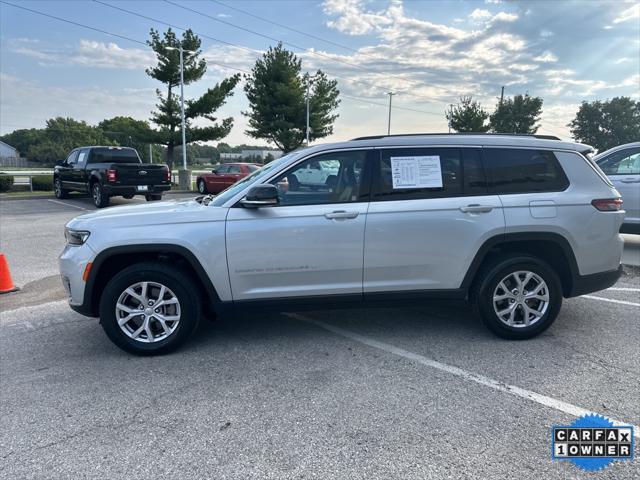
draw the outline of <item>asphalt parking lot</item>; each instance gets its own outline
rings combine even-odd
[[[426,307],[245,314],[201,323],[192,341],[175,354],[152,358],[137,358],[121,352],[107,339],[97,321],[80,316],[68,309],[57,275],[56,257],[64,246],[63,225],[71,218],[93,208],[87,197],[70,200],[14,200],[0,202],[0,249],[7,255],[15,283],[24,290],[0,297],[0,395],[2,406],[0,437],[0,478],[338,478],[582,478],[631,479],[640,476],[639,462],[617,462],[597,474],[585,473],[569,463],[551,461],[550,426],[569,423],[586,410],[629,424],[640,425],[640,269],[628,267],[615,288],[566,301],[557,322],[539,338],[515,343],[493,337],[463,304],[441,303]],[[114,205],[134,202],[115,198]]]

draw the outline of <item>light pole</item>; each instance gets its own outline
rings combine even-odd
[[[191,53],[198,53],[193,51],[183,49],[182,44],[177,47],[166,47],[167,50],[179,50],[180,70],[180,92],[181,114],[181,125],[182,147],[183,167],[183,171],[187,172],[186,140],[186,124],[184,106],[184,52]],[[181,176],[179,171],[179,181],[180,187],[178,188],[189,190],[191,189],[191,182],[190,173],[186,173]]]
[[[389,95],[389,102],[388,121],[388,129],[387,133],[389,136],[390,132],[391,114],[392,102],[392,96],[396,94],[395,93],[390,91],[391,92],[387,92],[387,95]]]
[[[448,133],[451,133],[451,122],[452,110],[455,105],[456,104],[449,104],[450,109],[449,111],[448,128]]]
[[[310,128],[309,124],[310,122],[310,115],[309,94],[309,81],[307,81],[306,92],[306,144],[307,148],[309,146]]]

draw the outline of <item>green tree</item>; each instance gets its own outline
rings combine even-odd
[[[135,148],[143,161],[150,162],[148,145],[155,140],[155,133],[150,127],[147,121],[140,120],[136,120],[130,117],[120,116],[109,119],[105,119],[97,125],[102,131],[105,137],[109,139],[116,144],[122,146],[129,146]],[[160,148],[154,145],[153,150],[153,155],[156,160],[161,159],[161,152]]]
[[[320,69],[313,75],[301,75],[301,61],[291,52],[287,50],[279,43],[276,47],[272,47],[256,63],[250,75],[245,76],[246,82],[244,89],[249,102],[249,112],[242,112],[248,119],[249,128],[245,133],[253,138],[261,138],[273,143],[285,153],[300,147],[306,139],[306,92],[309,91],[310,116],[310,140],[323,138],[333,133],[333,124],[338,115],[334,113],[339,103],[337,81],[328,79]]]
[[[71,118],[66,118],[59,117],[47,120],[45,129],[41,130],[41,133],[35,137],[35,141],[28,146],[26,155],[29,160],[42,163],[48,165],[52,165],[61,160],[65,159],[68,154],[72,149],[83,146],[92,145],[112,145],[115,143],[104,136],[101,129],[89,125],[83,121],[77,121]]]
[[[487,132],[490,126],[485,123],[489,117],[489,113],[483,109],[479,102],[473,100],[471,96],[460,98],[460,102],[457,106],[453,106],[450,111],[446,112],[446,117],[451,128],[457,132],[473,132],[480,133]]]
[[[577,141],[591,145],[602,151],[606,150],[615,146],[640,140],[640,102],[633,101],[630,97],[616,97],[610,100],[604,101],[582,102],[574,118],[568,125],[573,136]]]
[[[542,110],[543,99],[540,97],[532,97],[527,94],[523,95],[517,95],[512,98],[507,98],[496,106],[496,110],[490,116],[490,121],[491,131],[498,133],[516,133],[533,134],[537,132],[539,125],[535,125],[539,120]]]
[[[180,40],[170,28],[161,36],[158,31],[151,29],[148,43],[156,53],[158,62],[155,67],[147,69],[145,73],[166,85],[166,95],[157,89],[158,102],[156,111],[152,113],[151,121],[160,127],[155,136],[155,142],[167,146],[167,162],[170,168],[173,166],[175,146],[181,145],[181,117],[179,99],[180,72],[179,47],[182,46],[184,53],[184,84],[188,85],[201,79],[206,71],[206,62],[201,56],[201,39],[190,30],[184,32]],[[216,122],[215,111],[225,103],[227,98],[231,95],[240,78],[238,73],[209,88],[200,98],[185,101],[186,143],[218,140],[228,135],[233,125],[233,118],[229,117]],[[202,118],[212,121],[213,125],[202,127],[192,126],[192,120]]]

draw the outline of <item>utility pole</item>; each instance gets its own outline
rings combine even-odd
[[[455,105],[456,104],[449,104],[450,109],[449,112],[448,129],[448,133],[451,133],[451,124],[452,110]]]
[[[150,142],[149,147],[149,163],[153,163],[152,145]]]
[[[504,95],[504,90],[505,88],[506,87],[502,86],[501,91],[500,101],[499,105],[502,106]]]
[[[310,109],[309,88],[309,79],[307,79],[306,92],[306,145],[309,146],[310,130]]]
[[[184,99],[184,71],[183,50],[181,42],[180,44],[179,50],[180,66],[180,82],[181,104],[181,112],[182,134],[182,143],[183,165],[183,170],[187,170],[186,149],[186,127],[185,122]]]
[[[388,121],[388,129],[387,134],[390,135],[391,112],[392,104],[392,96],[396,94],[395,93],[390,91],[391,92],[387,92],[387,95],[389,95],[389,102]]]

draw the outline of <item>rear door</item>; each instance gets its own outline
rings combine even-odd
[[[380,150],[373,169],[372,199],[367,216],[364,256],[364,297],[374,297],[377,292],[404,292],[428,290],[446,290],[459,288],[476,252],[488,238],[504,232],[504,217],[501,203],[497,195],[488,195],[481,159],[480,148],[390,148]]]
[[[622,196],[626,213],[624,222],[640,224],[640,147],[635,147],[616,152],[598,161],[598,165],[609,178]]]
[[[244,176],[242,172],[241,166],[237,164],[231,164],[228,171],[225,175],[223,179],[223,184],[224,188],[231,186]]]

